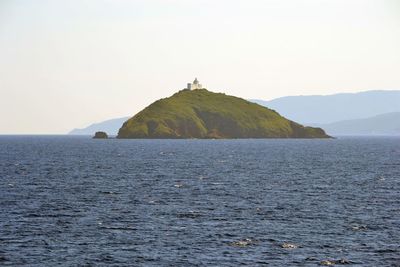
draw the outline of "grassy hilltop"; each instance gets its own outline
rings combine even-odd
[[[155,102],[124,123],[120,129],[118,134],[118,138],[329,138],[321,128],[305,127],[281,116],[275,111],[243,99],[219,93],[214,93],[201,88],[200,90],[183,90],[176,93],[171,97],[162,99]]]

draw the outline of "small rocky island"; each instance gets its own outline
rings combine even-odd
[[[283,117],[275,111],[240,98],[219,93],[213,93],[203,88],[196,78],[195,81],[182,90],[170,97],[158,100],[125,122],[120,129],[117,138],[151,138],[170,139],[197,138],[201,139],[210,138],[216,139],[249,138],[331,138],[320,128],[306,127]]]
[[[106,132],[98,131],[98,133],[97,131],[93,137],[93,139],[108,139],[108,136]]]

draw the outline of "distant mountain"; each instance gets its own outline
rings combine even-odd
[[[323,128],[327,133],[334,136],[337,135],[400,135],[400,112],[393,113],[388,113],[376,116],[369,118],[362,119],[341,121],[329,124],[318,124],[312,125]]]
[[[109,135],[117,135],[119,129],[124,122],[130,118],[128,117],[124,117],[122,118],[112,119],[108,120],[98,123],[93,124],[87,127],[80,129],[74,129],[68,134],[75,135],[92,135],[96,132],[101,131],[105,132]]]
[[[322,129],[318,128],[306,127],[292,121],[286,119],[274,111],[260,105],[245,100],[240,98],[219,93],[214,93],[205,89],[193,90],[184,89],[178,92],[170,97],[158,100],[125,122],[120,129],[117,138],[166,138],[170,139],[181,138],[222,138],[226,139],[233,138],[329,138]]]
[[[323,96],[319,95],[305,96],[291,96],[279,98],[270,101],[256,100],[251,101],[275,110],[288,119],[304,124],[313,124],[317,123],[324,124],[347,120],[366,118],[382,114],[394,112],[400,112],[400,91],[368,91],[357,93],[345,93]]]

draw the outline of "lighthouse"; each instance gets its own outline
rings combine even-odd
[[[188,82],[187,87],[186,89],[191,90],[199,89],[203,89],[202,85],[199,82],[197,78],[194,78],[196,79],[192,82],[194,83],[189,83]]]

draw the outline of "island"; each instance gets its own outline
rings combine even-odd
[[[123,123],[116,138],[124,139],[128,138],[143,139],[188,139],[192,138],[205,139],[263,138],[331,138],[320,128],[306,127],[283,117],[275,111],[240,98],[219,93],[215,93],[201,87],[196,78],[193,84],[188,84],[187,88],[176,93],[170,97],[158,100]]]
[[[98,131],[98,133],[97,131],[93,137],[93,139],[108,139],[108,136],[106,132]]]

